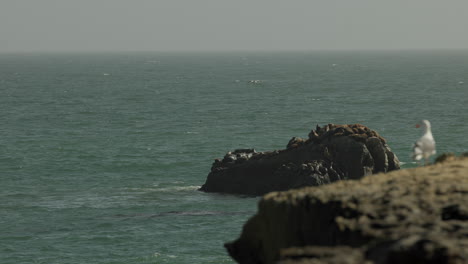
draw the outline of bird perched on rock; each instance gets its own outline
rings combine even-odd
[[[417,140],[413,146],[413,159],[418,161],[422,159],[424,159],[425,166],[427,164],[428,164],[429,159],[432,155],[436,154],[435,141],[431,132],[431,125],[429,121],[427,120],[423,120],[419,123],[415,125],[417,128],[422,127],[423,129],[423,136],[419,139]]]

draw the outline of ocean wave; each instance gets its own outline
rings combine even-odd
[[[198,190],[201,186],[195,185],[192,185],[188,186],[173,186],[150,188],[126,188],[127,190],[134,191],[153,192],[181,192],[194,191]]]
[[[131,218],[136,217],[153,218],[171,216],[204,216],[227,215],[251,215],[255,212],[251,211],[217,211],[204,210],[200,211],[172,211],[162,212],[151,214],[120,214],[114,215],[114,217],[123,218]]]
[[[194,191],[198,190],[201,186],[174,186],[170,187],[152,189],[155,191],[160,192],[166,192],[183,191]]]

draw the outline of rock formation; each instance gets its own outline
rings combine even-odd
[[[399,162],[397,157],[390,149],[383,138],[376,132],[362,125],[339,125],[329,124],[311,131],[307,140],[295,137],[290,140],[286,149],[268,152],[257,152],[252,149],[245,149],[228,152],[222,160],[216,159],[207,178],[206,183],[201,187],[201,191],[242,194],[249,195],[261,195],[273,191],[279,191],[308,186],[315,186],[325,184],[344,179],[358,179],[366,175],[399,169]]]
[[[318,263],[371,263],[380,264],[401,263],[468,263],[468,158],[453,158],[430,166],[396,171],[385,174],[371,175],[355,181],[342,181],[327,185],[266,194],[259,203],[258,213],[245,224],[240,238],[225,245],[229,253],[237,262],[246,264],[253,263],[307,264]]]

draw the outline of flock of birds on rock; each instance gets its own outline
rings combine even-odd
[[[435,141],[432,134],[431,129],[431,123],[427,120],[423,120],[419,123],[415,125],[418,129],[420,126],[423,130],[423,136],[415,142],[413,146],[413,152],[412,159],[418,161],[424,159],[424,163],[426,166],[429,162],[429,158],[433,155],[436,154]]]

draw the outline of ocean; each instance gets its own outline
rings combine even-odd
[[[136,52],[120,53],[34,53],[0,54],[0,263],[172,263],[234,263],[224,250],[223,243],[236,239],[245,221],[255,214],[259,198],[205,193],[196,191],[205,181],[214,159],[223,157],[226,152],[240,148],[254,148],[258,151],[284,149],[292,136],[305,137],[315,125],[361,123],[380,133],[400,159],[404,168],[418,166],[410,159],[411,145],[423,133],[413,126],[421,119],[431,120],[438,153],[468,151],[468,51],[326,51],[320,52],[245,52],[191,53]]]

